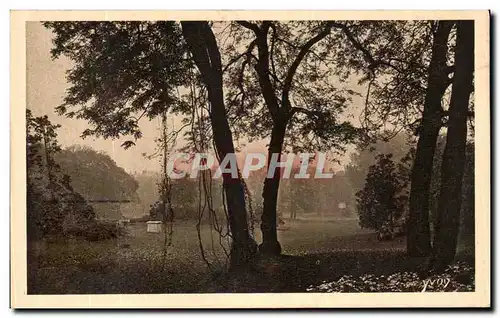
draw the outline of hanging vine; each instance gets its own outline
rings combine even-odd
[[[172,193],[175,189],[175,184],[169,176],[167,166],[169,158],[176,147],[176,143],[179,133],[183,130],[187,142],[179,149],[185,152],[189,152],[193,154],[188,161],[192,163],[196,153],[207,153],[214,154],[218,162],[221,161],[214,143],[210,122],[210,105],[207,99],[205,89],[196,75],[192,73],[192,78],[187,94],[180,97],[189,109],[189,115],[184,119],[184,124],[179,130],[169,129],[166,110],[162,115],[161,124],[161,136],[156,140],[158,145],[156,152],[146,157],[150,158],[160,158],[162,170],[161,177],[158,183],[158,187],[160,199],[153,208],[161,217],[164,232],[163,251],[163,263],[165,264],[169,249],[172,245],[174,218],[175,214],[172,199]],[[229,222],[229,218],[223,182],[220,183],[221,201],[220,205],[214,204],[214,182],[211,169],[201,169],[197,175],[197,214],[196,227],[198,243],[201,257],[209,270],[214,271],[217,266],[223,264],[226,268],[229,263],[229,249],[232,239]],[[255,216],[253,208],[251,192],[238,169],[238,174],[244,188],[246,202],[247,218],[251,235],[255,236]],[[206,158],[201,158],[202,164],[206,163]],[[207,236],[205,230],[209,231]]]
[[[229,223],[229,217],[226,203],[226,199],[223,182],[220,184],[221,200],[220,208],[215,206],[213,196],[214,182],[211,169],[198,171],[198,214],[197,231],[201,256],[209,268],[213,269],[213,263],[208,259],[211,254],[214,263],[223,260],[224,265],[227,266],[229,262],[229,248],[232,238]],[[210,122],[211,106],[206,97],[206,91],[200,81],[193,76],[193,82],[190,88],[190,98],[192,113],[191,129],[192,149],[195,153],[209,153],[214,154],[218,162],[221,162],[213,138]],[[247,218],[252,236],[255,236],[254,230],[255,216],[252,203],[252,196],[249,188],[238,170],[238,174],[244,188],[246,203]],[[203,238],[201,228],[203,221],[208,221],[210,236],[210,254],[207,244],[203,242]],[[217,213],[218,210],[223,213]]]
[[[167,120],[167,116],[164,111],[162,118],[162,129],[163,127],[162,136],[163,159],[162,180],[163,184],[161,188],[162,192],[161,198],[162,210],[161,208],[162,213],[164,234],[164,250],[163,254],[164,259],[163,264],[165,264],[168,249],[172,244],[174,216],[174,210],[172,206],[172,183],[167,170],[167,165],[169,152]],[[175,145],[175,139],[174,142]]]
[[[148,159],[159,158],[161,163],[161,175],[160,179],[157,183],[159,196],[159,200],[152,207],[150,214],[155,218],[160,217],[162,222],[164,236],[162,258],[162,263],[165,267],[169,249],[172,245],[173,241],[173,227],[175,216],[172,200],[172,194],[173,184],[167,170],[167,164],[171,151],[176,146],[176,139],[178,132],[169,132],[167,121],[167,113],[165,110],[162,114],[161,124],[161,136],[156,139],[157,147],[156,151],[153,154],[145,155]]]

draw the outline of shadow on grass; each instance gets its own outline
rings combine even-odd
[[[296,255],[282,255],[274,258],[256,259],[255,270],[232,274],[226,274],[222,267],[210,272],[202,262],[196,262],[193,257],[171,259],[166,263],[147,255],[142,258],[122,257],[113,257],[113,253],[98,252],[91,248],[86,252],[59,254],[52,259],[42,254],[30,264],[28,274],[28,294],[93,294],[178,293],[228,293],[305,292],[309,286],[320,284],[324,281],[335,281],[345,275],[360,276],[364,274],[381,275],[388,275],[399,272],[418,272],[426,269],[426,258],[408,258],[404,252],[404,241],[372,243],[371,235],[358,235],[354,237],[340,237],[331,242],[336,249],[317,253],[307,253]],[[456,259],[474,266],[474,250],[462,248]]]
[[[289,256],[285,255],[272,259],[267,260],[258,266],[258,271],[241,275],[237,278],[222,278],[226,281],[219,281],[217,285],[224,288],[212,292],[241,292],[245,293],[288,292],[304,292],[310,285],[317,285],[325,281],[335,281],[345,275],[360,276],[366,274],[371,274],[376,276],[393,274],[399,272],[424,272],[426,267],[426,258],[410,258],[400,251],[338,251],[329,253],[313,254],[301,256]],[[464,261],[470,265],[474,266],[474,258],[470,255],[457,256],[457,260]]]

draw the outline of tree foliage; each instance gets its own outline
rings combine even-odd
[[[150,119],[178,113],[189,116],[181,129],[191,126],[191,133],[186,135],[196,150],[206,152],[211,146],[197,147],[197,132],[206,130],[196,126],[209,127],[201,125],[209,113],[212,131],[202,141],[204,145],[211,145],[205,142],[213,137],[214,147],[220,158],[229,153],[234,153],[234,147],[223,101],[221,60],[216,41],[207,21],[182,22],[182,32],[179,23],[172,21],[107,21],[103,22],[48,22],[44,25],[55,33],[52,53],[54,58],[65,54],[74,64],[67,77],[70,84],[64,103],[57,108],[60,114],[87,120],[91,127],[83,132],[84,137],[90,135],[107,138],[116,138],[128,135],[134,137],[121,145],[126,148],[133,146],[142,135],[139,122],[145,116]],[[241,184],[224,184],[233,237],[233,263],[247,262],[246,252],[247,246],[253,245],[247,232],[244,194]],[[181,89],[188,90],[187,94],[181,95]],[[194,63],[200,72],[194,72]],[[177,136],[179,130],[172,135]]]
[[[72,181],[72,186],[88,200],[95,201],[139,201],[136,192],[138,188],[138,182],[122,168],[118,166],[114,160],[107,153],[99,152],[89,147],[79,146],[73,145],[59,152],[55,157],[57,162],[60,166],[62,171],[71,177]]]
[[[407,208],[408,185],[411,173],[410,228],[408,250],[411,255],[427,255],[430,249],[429,204],[436,209],[428,189],[437,194],[436,162],[441,161],[443,155],[434,151],[442,127],[450,125],[453,113],[448,107],[450,87],[462,65],[455,65],[454,47],[459,38],[455,21],[416,21],[234,21],[230,22],[184,21],[180,25],[174,21],[110,22],[47,22],[43,24],[55,33],[52,52],[53,59],[65,54],[74,63],[68,74],[69,88],[63,103],[57,109],[60,114],[87,120],[91,125],[81,135],[114,138],[129,135],[134,139],[122,143],[126,149],[142,136],[139,121],[145,117],[151,119],[161,115],[183,114],[183,127],[192,127],[185,135],[190,141],[187,148],[205,152],[213,148],[220,157],[235,151],[232,138],[254,140],[269,137],[269,155],[287,151],[320,150],[343,154],[349,144],[359,139],[377,144],[377,138],[385,141],[398,137],[402,129],[419,137],[416,151],[406,147],[379,152],[374,165],[373,156],[360,146],[346,172],[351,188],[359,189],[357,202],[361,226],[380,230],[385,222],[404,215]],[[31,180],[45,180],[49,202],[56,202],[57,184],[71,185],[68,178],[58,181],[59,168],[54,159],[55,152],[72,173],[111,168],[110,158],[89,159],[83,167],[69,168],[79,159],[61,150],[55,141],[55,128],[43,118],[35,118],[27,126],[34,131],[28,138],[28,166],[41,167],[30,175]],[[263,206],[262,229],[264,240],[271,242],[273,253],[280,254],[275,225],[280,178],[265,178],[263,189]],[[242,183],[230,184],[225,180],[228,203],[234,230],[238,229],[240,246],[249,243]],[[113,171],[119,176],[116,188],[107,186],[112,180],[96,174],[90,183],[105,179],[101,186],[90,190],[103,197],[131,197],[138,186],[117,171]],[[462,109],[460,143],[456,143],[457,158],[467,160],[464,179],[470,177],[471,154],[462,152],[466,141],[467,119],[473,116],[474,106],[472,98]],[[316,205],[327,207],[330,202],[315,193],[327,191],[323,184],[315,189],[286,183],[293,206],[304,205],[300,201],[304,195],[317,199]],[[453,171],[462,169],[462,163],[450,159],[451,153],[446,158],[461,169],[449,169],[449,164],[442,167],[455,181],[444,182],[457,193],[473,193],[473,187]],[[352,124],[353,97],[363,97],[359,128]],[[456,218],[459,209],[449,208],[451,217],[442,217],[441,224]],[[33,183],[28,183],[29,198],[40,194]],[[454,200],[458,208],[461,203],[457,195],[448,195]],[[359,92],[352,89],[352,79],[357,81]],[[470,84],[454,93],[469,92]],[[62,219],[62,214],[54,213],[54,219]],[[442,200],[442,206],[449,206],[448,200]],[[106,163],[101,166],[92,166],[96,162]],[[180,95],[179,88],[189,93]]]
[[[338,35],[331,31],[332,27],[331,22],[315,21],[238,21],[226,25],[219,34],[225,58],[225,84],[228,88],[226,96],[230,119],[237,135],[251,140],[270,137],[278,115],[282,113],[287,124],[283,150],[294,152],[308,150],[331,150],[337,153],[343,153],[346,144],[354,140],[358,131],[350,121],[341,116],[349,107],[355,92],[341,83],[345,78],[338,78],[336,65],[332,62],[337,50],[330,44]]]
[[[398,171],[397,167],[392,158],[392,154],[382,154],[377,156],[375,165],[370,166],[365,185],[363,189],[356,194],[357,200],[357,208],[361,227],[379,230],[388,222],[391,227],[395,221],[403,215],[408,203],[408,196],[404,191],[408,176],[401,176]]]
[[[86,202],[83,196],[73,188],[70,177],[62,171],[54,158],[61,148],[57,141],[57,130],[60,125],[54,125],[49,121],[47,116],[34,117],[29,109],[26,111],[27,133],[27,214],[28,239],[37,239],[49,235],[60,235],[72,227],[81,225],[94,220],[95,216],[93,209]]]
[[[98,21],[96,22],[44,22],[45,27],[49,28],[55,35],[51,52],[54,59],[62,55],[67,56],[73,63],[73,67],[68,71],[67,78],[70,85],[63,102],[57,109],[59,114],[87,120],[91,127],[85,130],[81,136],[95,136],[107,138],[116,138],[130,134],[134,139],[122,144],[126,148],[132,146],[142,135],[139,125],[139,120],[145,116],[151,119],[161,114],[167,109],[176,112],[183,108],[177,88],[186,82],[191,64],[187,56],[185,45],[179,26],[173,21]]]

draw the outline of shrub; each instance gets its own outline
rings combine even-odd
[[[73,189],[70,177],[62,172],[54,158],[56,154],[60,153],[61,148],[57,140],[57,129],[61,126],[50,123],[47,116],[39,117],[34,117],[30,110],[26,110],[26,147],[27,155],[26,159],[27,185],[27,230],[28,240],[32,241],[48,237],[55,238],[65,233],[68,227],[80,227],[80,223],[86,223],[96,218],[93,208],[87,203],[82,195]]]
[[[376,230],[380,233],[379,237],[390,239],[394,237],[394,228],[397,222],[399,222],[404,213],[408,201],[403,189],[406,189],[406,182],[398,172],[390,154],[382,154],[377,156],[376,164],[370,166],[365,185],[362,190],[356,193],[357,201],[357,208],[359,216],[360,226],[364,228],[368,228]]]

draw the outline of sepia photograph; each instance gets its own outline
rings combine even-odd
[[[15,308],[240,308],[491,307],[490,288],[490,17],[486,11],[11,11],[11,306]]]

